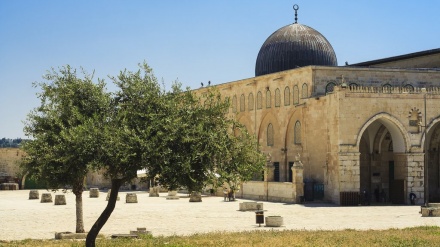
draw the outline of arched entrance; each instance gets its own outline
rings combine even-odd
[[[366,123],[359,141],[360,163],[360,189],[363,195],[364,190],[368,195],[368,199],[371,203],[378,204],[383,204],[392,203],[403,204],[406,202],[407,184],[406,180],[408,171],[406,170],[407,157],[405,153],[406,146],[405,138],[397,121],[387,115],[381,117],[377,116]]]
[[[440,202],[440,151],[439,153],[440,147],[440,120],[436,123],[434,123],[432,127],[428,130],[427,137],[427,157],[426,155],[428,166],[428,174],[429,182],[428,180],[429,192],[429,202]]]

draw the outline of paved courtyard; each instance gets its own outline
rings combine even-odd
[[[185,235],[213,231],[239,231],[268,230],[273,229],[256,224],[255,213],[238,211],[240,202],[251,201],[240,199],[234,202],[224,202],[222,197],[203,197],[203,203],[190,203],[186,195],[182,194],[180,200],[166,200],[166,193],[161,193],[159,197],[149,197],[147,192],[137,191],[138,203],[125,203],[126,192],[119,192],[121,200],[117,202],[115,209],[106,224],[102,229],[100,233],[107,235],[119,233],[126,233],[139,227],[146,227],[154,236],[163,235]],[[419,214],[420,206],[374,206],[340,207],[330,204],[309,203],[303,205],[267,202],[263,202],[265,216],[278,215],[284,217],[284,226],[278,229],[324,230],[355,229],[361,230],[370,229],[404,228],[413,226],[440,225],[440,218],[428,217],[423,217]],[[71,192],[66,195],[67,205],[55,205],[51,203],[40,203],[40,200],[29,200],[29,190],[18,191],[0,191],[0,240],[41,239],[53,239],[55,232],[75,231],[75,197]],[[88,191],[83,193],[84,220],[86,232],[90,229],[107,204],[105,192],[101,192],[99,198],[90,198]],[[49,193],[44,190],[40,190],[40,198],[42,193]]]

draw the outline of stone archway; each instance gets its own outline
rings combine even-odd
[[[428,130],[427,128],[426,143],[426,151],[427,149],[426,161],[428,165],[428,175],[429,181],[428,179],[429,195],[429,202],[439,203],[440,201],[440,140],[440,121],[434,121],[434,122]],[[425,139],[423,137],[423,148],[425,144]]]
[[[398,121],[387,114],[381,114],[375,116],[366,123],[362,129],[362,133],[358,139],[360,169],[359,174],[360,174],[359,185],[361,192],[366,191],[368,195],[368,199],[371,203],[382,204],[391,202],[402,204],[406,203],[407,179],[408,175],[406,151],[408,147],[408,138],[404,133],[403,127]]]

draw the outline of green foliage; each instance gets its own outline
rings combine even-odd
[[[188,90],[183,91],[179,82],[173,83],[171,91],[165,91],[159,84],[150,67],[144,62],[137,72],[123,71],[116,77],[111,78],[119,90],[113,94],[106,93],[104,81],[93,83],[92,76],[83,73],[83,78],[79,78],[76,71],[67,66],[57,72],[53,70],[44,77],[48,82],[34,84],[43,90],[39,95],[42,104],[28,115],[25,132],[34,138],[24,144],[23,148],[27,155],[23,163],[23,169],[36,179],[46,182],[48,187],[56,189],[71,186],[76,196],[80,197],[83,190],[83,181],[89,170],[102,170],[112,181],[112,192],[107,206],[90,231],[87,240],[87,246],[94,246],[94,240],[114,209],[119,186],[137,177],[137,170],[146,169],[151,177],[158,176],[161,183],[171,189],[185,187],[192,191],[200,191],[208,184],[224,181],[234,184],[247,180],[257,171],[262,169],[261,156],[257,150],[256,142],[233,120],[226,118],[225,113],[229,105],[228,101],[224,101],[216,90],[209,90],[201,97]]]
[[[213,87],[201,96],[189,90],[182,90],[179,82],[174,82],[171,91],[165,91],[159,84],[150,67],[144,63],[139,71],[135,72],[124,71],[112,80],[120,89],[115,95],[115,114],[113,118],[115,126],[109,128],[109,134],[105,134],[101,143],[118,143],[118,150],[111,149],[113,145],[103,145],[110,149],[104,156],[109,157],[121,156],[107,163],[104,168],[111,177],[118,177],[128,181],[136,176],[136,170],[146,169],[151,177],[158,176],[160,183],[172,190],[182,187],[187,188],[191,191],[200,191],[208,184],[218,183],[218,173],[230,181],[246,181],[257,171],[262,171],[261,154],[257,151],[255,138],[242,131],[242,127],[231,119],[226,118],[225,111],[229,106],[229,102],[222,99],[218,91]],[[106,142],[105,138],[120,139]],[[100,129],[101,134],[106,132],[105,127]]]
[[[83,72],[84,78],[79,78],[75,69],[66,66],[61,68],[59,72],[53,70],[44,76],[45,82],[33,84],[37,87],[41,87],[41,91],[38,95],[42,103],[28,115],[24,130],[27,135],[33,138],[25,142],[22,147],[26,154],[21,165],[23,174],[28,173],[30,177],[46,184],[47,188],[55,190],[71,187],[76,197],[76,232],[84,232],[82,208],[82,193],[84,189],[84,180],[91,167],[96,161],[95,157],[99,152],[99,145],[95,142],[96,124],[105,121],[109,109],[110,95],[105,92],[105,85],[102,80],[96,84],[92,81],[93,77]]]
[[[24,129],[26,134],[33,137],[22,146],[27,155],[21,167],[31,176],[46,183],[48,188],[55,189],[72,186],[75,193],[82,192],[83,180],[89,170],[89,165],[93,161],[97,151],[97,147],[91,145],[93,137],[91,133],[94,123],[101,120],[108,108],[109,100],[109,95],[104,92],[105,88],[104,82],[100,81],[96,84],[92,81],[93,77],[83,72],[84,78],[79,78],[75,69],[68,66],[61,68],[59,72],[53,69],[43,77],[47,81],[39,83],[34,83],[34,87],[40,87],[42,91],[38,95],[42,104],[28,114]]]

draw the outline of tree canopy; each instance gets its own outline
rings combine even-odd
[[[229,101],[223,99],[214,86],[201,95],[189,90],[182,90],[180,82],[174,82],[170,91],[165,90],[160,84],[148,64],[142,63],[138,71],[133,72],[125,70],[110,79],[119,88],[116,92],[106,93],[104,81],[92,82],[92,77],[84,73],[84,78],[79,78],[76,71],[67,66],[57,72],[53,70],[45,78],[48,82],[37,84],[43,90],[39,95],[42,104],[28,115],[25,131],[34,138],[23,146],[28,156],[24,164],[24,169],[37,178],[46,182],[52,189],[70,185],[78,199],[83,191],[83,181],[88,171],[100,170],[112,181],[111,193],[106,208],[89,231],[86,242],[86,246],[94,246],[96,237],[114,210],[119,189],[122,184],[136,178],[138,170],[145,169],[151,177],[158,176],[160,183],[170,189],[184,187],[191,191],[200,191],[208,184],[229,183],[232,189],[240,183],[248,180],[256,173],[263,169],[264,157],[258,150],[255,138],[247,133],[245,128],[234,120],[226,117],[225,113],[229,107]]]
[[[97,119],[102,120],[103,114],[108,111],[109,94],[105,93],[105,85],[103,81],[93,83],[93,76],[83,72],[83,79],[78,75],[77,71],[69,66],[64,66],[58,71],[52,69],[43,77],[46,81],[39,83],[34,83],[34,87],[40,87],[41,91],[38,95],[41,105],[28,114],[24,130],[32,139],[25,142],[23,146],[26,156],[21,167],[29,176],[46,183],[48,189],[60,189],[71,187],[76,197],[77,215],[77,221],[76,232],[84,232],[82,213],[82,195],[85,177],[91,168],[90,164],[95,160],[97,147],[89,145],[93,138],[89,131],[89,125]]]

